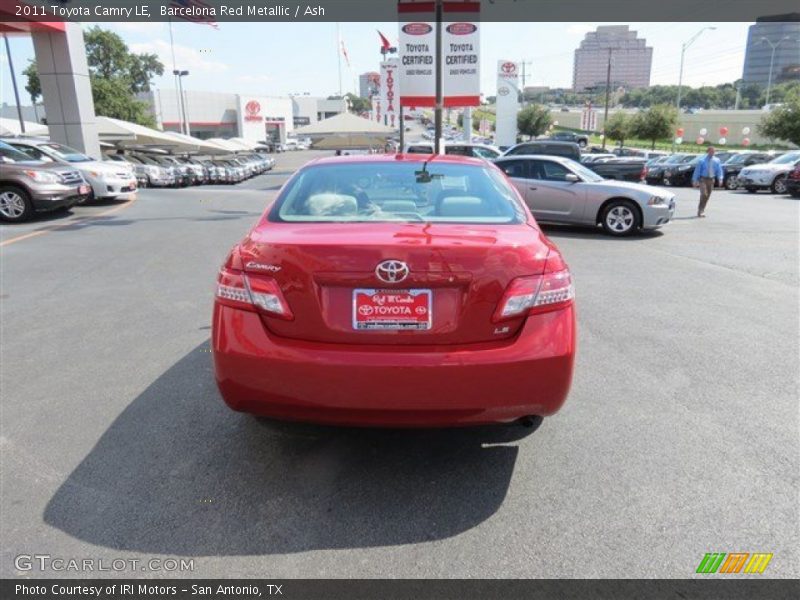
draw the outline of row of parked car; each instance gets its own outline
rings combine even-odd
[[[94,199],[110,199],[136,191],[140,187],[175,187],[205,184],[233,184],[272,169],[275,163],[274,159],[261,153],[247,153],[211,158],[170,155],[153,151],[122,151],[107,155],[101,160],[90,157],[74,149],[46,139],[24,138],[5,138],[0,141],[0,220],[14,222],[27,220],[35,213],[67,208]]]
[[[137,152],[122,152],[106,155],[107,161],[126,164],[133,170],[139,187],[182,187],[205,184],[234,184],[272,169],[276,163],[273,158],[259,153],[239,154],[222,158],[200,158],[189,156],[179,156]]]

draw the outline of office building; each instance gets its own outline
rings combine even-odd
[[[596,31],[587,33],[574,55],[573,89],[578,92],[599,87],[605,88],[607,77],[607,67],[609,59],[609,49],[611,52],[611,81],[614,88],[622,87],[628,89],[650,86],[653,47],[647,47],[645,38],[637,38],[637,31],[631,31],[627,25],[615,25],[613,26],[599,26]]]
[[[774,58],[772,66],[772,84],[800,79],[800,20],[788,21],[789,15],[770,17],[760,17],[749,29],[742,79],[749,84],[756,84],[766,87],[770,79],[770,64],[774,50]]]

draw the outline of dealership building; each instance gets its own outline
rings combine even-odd
[[[312,124],[344,112],[347,107],[345,98],[331,99],[303,95],[299,96],[280,97],[214,92],[184,91],[182,106],[179,93],[173,89],[159,89],[140,94],[139,98],[147,104],[157,123],[157,127],[169,131],[181,132],[181,111],[185,111],[190,135],[202,139],[240,137],[254,142],[268,140],[285,142],[288,135],[297,127]]]

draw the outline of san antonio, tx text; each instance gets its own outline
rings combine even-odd
[[[238,600],[248,597],[252,598],[283,595],[282,584],[244,585],[219,585],[215,587],[195,585],[184,587],[177,585],[125,584],[97,585],[63,584],[41,585],[15,584],[15,592],[16,596],[43,596],[49,594],[55,596],[86,596],[100,598],[104,596],[126,595],[162,597],[167,596],[175,596],[179,593],[201,596],[233,596]]]
[[[16,5],[16,16],[46,17],[51,16],[66,19],[75,19],[83,17],[127,18],[138,17],[149,18],[153,16],[164,17],[181,17],[195,19],[207,17],[211,18],[224,17],[295,17],[321,17],[325,15],[325,10],[322,6],[300,5],[291,6],[285,5],[266,6],[262,5],[212,6],[160,6],[158,15],[152,14],[148,5],[122,7],[97,6],[91,7],[54,5],[42,6]]]

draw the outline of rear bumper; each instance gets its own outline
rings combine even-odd
[[[217,305],[214,312],[212,342],[216,380],[223,398],[231,409],[282,419],[348,425],[400,427],[435,427],[507,422],[529,415],[549,416],[558,411],[566,399],[571,383],[575,351],[575,315],[573,307],[529,317],[521,332],[512,340],[456,347],[336,345],[281,339],[267,332],[257,314]]]

